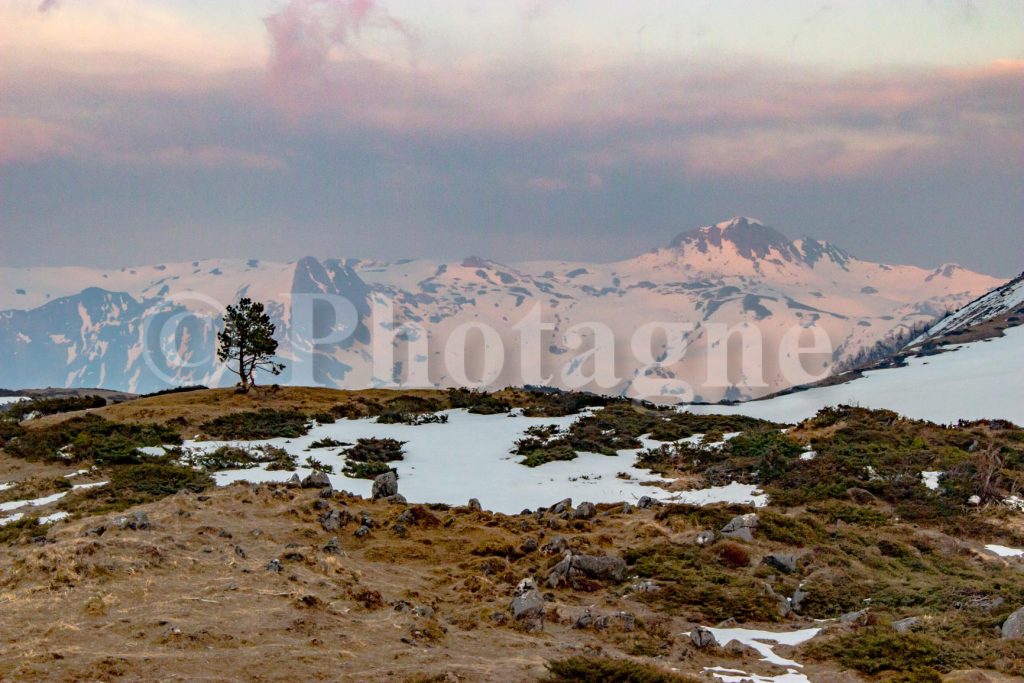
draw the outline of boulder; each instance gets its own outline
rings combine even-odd
[[[1001,636],[1003,639],[1014,640],[1024,639],[1024,607],[1021,607],[1012,613],[1004,622],[1001,629]]]
[[[319,471],[312,472],[301,481],[302,488],[314,488],[321,489],[331,487],[330,479],[326,473]]]
[[[132,530],[146,530],[150,529],[150,522],[147,514],[143,512],[134,512],[127,515],[123,515],[115,518],[112,525],[121,530],[129,529]]]
[[[656,499],[649,496],[642,496],[637,502],[636,507],[640,509],[648,509],[659,506],[660,502]]]
[[[722,528],[721,533],[724,536],[738,539],[750,542],[753,541],[752,530],[758,527],[758,518],[756,513],[747,513],[747,514],[736,516]]]
[[[564,584],[572,584],[577,580],[582,578],[607,581],[619,582],[625,579],[627,568],[626,562],[621,558],[610,556],[575,555],[570,551],[565,551],[563,558],[549,573],[546,583],[550,588],[556,588]]]
[[[321,515],[318,520],[324,530],[328,532],[336,532],[349,521],[337,510],[330,510]]]
[[[482,511],[482,506],[480,502],[477,498],[471,498],[468,503],[468,508],[472,511]]]
[[[588,520],[596,516],[597,512],[596,506],[592,503],[588,502],[582,502],[576,509],[573,515],[575,519],[584,520]]]
[[[909,617],[892,622],[891,626],[896,632],[905,633],[913,631],[920,627],[920,619],[917,617]]]
[[[513,597],[509,608],[514,619],[525,623],[528,629],[533,629],[542,627],[545,608],[545,602],[535,583],[532,579],[528,578],[522,580],[517,586],[513,593]]]
[[[583,613],[578,616],[573,627],[576,629],[585,629],[593,625],[594,619],[589,609],[585,609]]]
[[[292,488],[296,488],[301,486],[301,480],[296,473],[291,476],[285,483],[287,487]]]
[[[869,610],[865,608],[860,610],[843,614],[840,616],[839,621],[841,624],[853,626],[866,624]]]
[[[551,512],[556,515],[564,513],[572,509],[572,498],[566,498],[551,507]]]
[[[398,479],[395,471],[388,471],[376,477],[373,482],[372,489],[372,499],[376,500],[378,499],[398,495]]]
[[[341,552],[341,547],[338,539],[336,536],[331,538],[323,548],[324,552],[331,554],[337,554]]]
[[[553,555],[560,554],[568,550],[569,546],[568,542],[563,536],[556,536],[541,548],[541,552],[546,555]]]
[[[371,532],[371,528],[364,524],[357,528],[353,535],[357,538],[364,538],[368,536]]]
[[[694,646],[700,649],[704,649],[719,646],[715,635],[708,629],[697,625],[690,633],[690,639]]]
[[[786,574],[790,574],[795,572],[797,567],[797,559],[795,555],[790,553],[772,553],[764,557],[763,563]]]
[[[265,568],[267,571],[276,572],[278,573],[283,571],[283,566],[279,559],[273,559],[269,561]]]
[[[698,533],[695,540],[698,546],[703,546],[708,545],[714,542],[715,538],[715,533],[712,531],[703,531]]]

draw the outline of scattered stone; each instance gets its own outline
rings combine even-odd
[[[561,554],[570,548],[568,542],[563,536],[556,536],[541,548],[541,552],[546,555],[550,555]]]
[[[803,590],[803,586],[801,585],[796,588],[790,600],[790,605],[794,612],[799,612],[803,601],[808,596],[807,592]]]
[[[661,587],[654,581],[649,579],[638,581],[630,585],[629,590],[631,592],[648,593],[660,591]]]
[[[904,633],[916,630],[920,627],[920,619],[917,617],[909,617],[892,622],[891,626],[897,633]]]
[[[376,477],[373,482],[371,498],[375,500],[392,496],[398,495],[398,479],[395,471],[388,471]]]
[[[519,583],[514,591],[512,600],[509,608],[514,618],[518,621],[523,622],[528,630],[535,630],[543,627],[545,604],[544,600],[532,578],[526,578]]]
[[[968,498],[968,504],[972,506],[977,506],[981,504],[981,497],[977,495],[973,495]]]
[[[690,639],[694,646],[700,649],[704,649],[718,646],[718,642],[712,631],[700,626],[696,626],[690,633]]]
[[[362,511],[359,516],[360,524],[367,527],[372,528],[376,525],[375,524],[372,517],[368,511]]]
[[[537,539],[531,537],[526,539],[520,547],[521,552],[525,554],[529,554],[534,552],[538,549],[539,545]]]
[[[697,534],[696,541],[697,545],[702,546],[709,545],[714,542],[715,538],[715,533],[712,531],[703,531]]]
[[[324,552],[331,554],[337,554],[341,552],[341,547],[338,538],[335,536],[330,539],[323,547]]]
[[[331,510],[320,516],[318,520],[324,530],[328,532],[336,532],[348,522],[346,521],[339,510]]]
[[[396,523],[393,528],[394,533],[401,538],[404,538],[408,536],[408,532],[407,527],[400,523]]]
[[[747,513],[747,514],[736,516],[722,528],[721,532],[723,536],[739,539],[749,542],[753,542],[753,537],[752,530],[758,527],[758,518],[756,513]]]
[[[573,627],[577,629],[585,629],[593,625],[594,619],[589,609],[586,609],[576,620]]]
[[[476,498],[471,498],[468,503],[469,510],[474,511],[482,511],[482,507],[480,501]]]
[[[628,502],[624,502],[621,509],[622,513],[627,514],[631,514],[634,508],[632,504]]]
[[[329,485],[325,487],[322,487],[319,494],[320,498],[324,499],[328,499],[332,498],[334,494],[333,486]]]
[[[790,553],[772,553],[764,557],[763,563],[786,574],[791,574],[795,572],[797,568],[797,559],[795,555]]]
[[[866,622],[868,614],[868,609],[866,608],[857,611],[846,613],[841,615],[839,620],[841,624],[850,625],[862,625]]]
[[[547,578],[546,583],[550,588],[556,588],[566,583],[571,585],[581,578],[619,582],[624,579],[627,571],[626,562],[621,558],[610,556],[603,556],[575,555],[570,551],[565,551],[563,559],[552,569]]]
[[[301,487],[302,483],[297,473],[292,475],[292,477],[285,482],[286,486],[289,488],[294,488]],[[277,494],[277,491],[274,492]]]
[[[121,530],[129,529],[134,530],[145,530],[150,529],[150,523],[147,514],[143,512],[134,512],[130,514],[118,517],[113,521],[113,525],[117,528]]]
[[[266,565],[265,569],[268,571],[275,572],[279,573],[283,571],[283,566],[279,559],[273,559]]]
[[[590,502],[581,502],[573,514],[573,518],[580,520],[589,520],[597,515],[597,510],[595,505]]]
[[[107,528],[103,525],[98,526],[92,527],[86,530],[83,535],[88,536],[94,536],[98,537],[103,535]]]
[[[602,616],[598,618],[594,621],[594,628],[597,630],[605,630],[610,628],[617,623],[621,630],[627,632],[631,632],[635,630],[636,626],[636,619],[635,615],[625,612],[620,612],[615,614]]]
[[[400,494],[397,494],[378,499],[382,501],[395,504],[400,504],[404,505],[407,504],[407,500],[404,495]]]
[[[371,528],[364,524],[357,528],[354,533],[354,536],[361,539],[367,537],[371,532]]]
[[[430,617],[434,615],[434,609],[428,606],[420,606],[412,609],[413,614],[419,617]]]
[[[329,509],[330,504],[327,500],[319,499],[314,502],[313,506],[314,510],[319,511],[325,510]]]
[[[235,555],[244,560],[247,556],[245,550],[239,545],[234,545],[234,551]]]
[[[572,498],[566,498],[551,507],[551,513],[558,515],[564,513],[572,509]]]
[[[1004,622],[1001,629],[1001,638],[1016,640],[1024,639],[1024,607],[1021,607],[1012,613]]]
[[[648,509],[659,506],[660,502],[656,499],[652,497],[648,496],[641,496],[637,502],[636,507],[640,509]]]
[[[316,488],[321,489],[331,487],[331,483],[327,474],[321,471],[314,471],[301,481],[302,488]]]

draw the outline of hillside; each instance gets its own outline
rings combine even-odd
[[[236,680],[467,681],[693,680],[783,683],[895,681],[1000,682],[1024,675],[1024,629],[1015,626],[1023,604],[1024,530],[1018,493],[1024,474],[1024,431],[988,420],[949,428],[862,408],[830,409],[794,427],[735,416],[704,416],[597,396],[518,391],[351,392],[285,387],[238,394],[224,389],[177,393],[14,423],[0,418],[0,626],[5,648],[0,678],[23,680]]]
[[[282,355],[289,367],[281,383],[370,388],[408,377],[413,360],[427,365],[422,384],[448,387],[462,383],[450,372],[445,352],[452,335],[467,323],[492,327],[506,354],[491,387],[535,385],[548,375],[555,386],[620,394],[651,393],[638,379],[661,389],[680,377],[696,387],[694,400],[738,399],[764,395],[791,386],[779,368],[779,347],[786,331],[815,324],[826,333],[835,353],[819,354],[809,371],[821,372],[896,333],[929,322],[998,285],[996,279],[947,264],[933,270],[864,262],[827,243],[808,238],[792,240],[753,219],[738,218],[681,234],[667,246],[618,263],[600,264],[551,261],[506,265],[475,257],[452,263],[406,260],[387,263],[361,260],[307,258],[295,263],[217,260],[141,266],[110,271],[75,268],[0,269],[0,386],[101,386],[139,394],[185,384],[230,385],[214,361],[215,334],[222,307],[244,295],[263,301],[277,326]],[[709,382],[708,352],[716,346],[707,329],[710,323],[752,326],[763,338],[763,378],[741,375],[739,354],[730,355],[728,380]],[[649,375],[630,349],[634,333],[649,323],[693,323],[695,330],[682,334],[689,347],[684,360]],[[579,324],[605,325],[614,341],[614,372],[597,380],[588,379],[584,359],[595,334]],[[551,327],[529,342],[517,326],[531,321]],[[466,366],[478,374],[483,350],[471,339]],[[396,340],[391,331],[407,323],[423,330]],[[534,373],[523,368],[528,348],[541,359]],[[657,341],[654,357],[665,351],[665,341]],[[381,350],[393,349],[393,364]]]

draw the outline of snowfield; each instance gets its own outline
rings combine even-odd
[[[959,420],[1004,419],[1024,425],[1024,326],[1005,329],[1005,336],[951,347],[949,351],[937,355],[911,358],[905,367],[868,371],[862,377],[843,384],[814,388],[769,399],[730,406],[718,405],[683,406],[684,410],[702,414],[737,414],[794,424],[812,416],[823,407],[843,404],[896,411],[904,416],[946,424],[955,423]]]
[[[0,406],[16,403],[21,401],[30,400],[28,397],[16,396],[0,396]]]
[[[373,481],[346,477],[341,472],[345,462],[341,447],[306,450],[310,444],[325,437],[352,444],[359,438],[393,438],[406,442],[404,459],[391,464],[399,473],[399,492],[411,502],[465,505],[471,497],[478,498],[484,508],[508,514],[552,505],[565,498],[596,503],[634,501],[643,496],[702,505],[720,502],[767,505],[767,497],[753,486],[734,484],[693,491],[671,492],[657,486],[671,481],[634,466],[638,449],[620,451],[616,457],[583,452],[573,461],[558,461],[531,468],[518,464],[522,457],[511,454],[515,443],[530,426],[555,424],[565,429],[581,415],[552,418],[531,418],[503,415],[475,415],[462,410],[449,410],[447,423],[418,425],[378,424],[375,419],[341,420],[333,424],[316,426],[301,438],[257,441],[187,441],[183,448],[208,452],[226,444],[249,448],[264,445],[280,446],[298,458],[300,478],[311,473],[305,462],[310,456],[335,469],[330,477],[333,487],[369,497]],[[292,477],[293,471],[267,471],[261,468],[220,471],[213,476],[220,486],[239,481],[286,481]],[[661,443],[643,439],[645,449]]]

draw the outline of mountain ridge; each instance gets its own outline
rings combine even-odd
[[[556,385],[569,386],[577,379],[566,369],[579,350],[567,343],[575,326],[592,321],[609,327],[617,342],[614,382],[588,387],[607,393],[626,393],[647,377],[646,370],[628,357],[629,335],[649,322],[692,322],[696,329],[685,334],[690,350],[678,368],[655,367],[665,381],[686,379],[702,400],[754,397],[790,386],[780,377],[779,360],[772,357],[788,327],[817,325],[827,333],[835,353],[818,361],[820,371],[897,331],[930,322],[1000,284],[995,278],[946,265],[933,270],[860,261],[832,244],[808,238],[793,240],[752,218],[739,218],[683,233],[668,246],[611,264],[547,261],[504,264],[478,256],[449,262],[407,259],[392,262],[311,256],[289,263],[244,259],[217,259],[106,270],[75,268],[0,269],[0,385],[80,386],[87,381],[126,391],[152,391],[174,384],[218,385],[229,380],[211,359],[220,308],[244,295],[266,302],[283,342],[281,352],[301,380],[335,386],[383,386],[409,371],[401,362],[386,376],[373,366],[371,318],[376,306],[391,306],[395,329],[418,324],[439,344],[467,322],[495,328],[511,357],[520,351],[514,328],[534,308],[553,329],[541,347]],[[755,325],[766,346],[762,378],[730,368],[729,386],[705,390],[702,366],[715,348],[707,333],[708,324]],[[313,324],[292,307],[304,297],[330,296],[343,303],[351,334],[326,349],[312,343],[330,333],[331,314]],[[435,345],[424,352],[433,365],[429,384],[442,386],[456,383],[442,363],[443,349]],[[496,382],[523,384],[512,357]],[[406,359],[415,342],[405,339],[394,342],[395,360]]]

